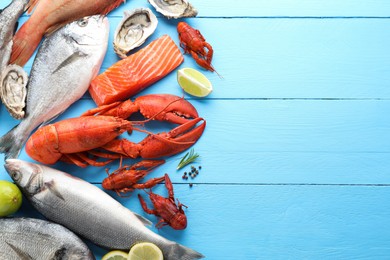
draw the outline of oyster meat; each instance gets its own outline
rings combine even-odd
[[[173,18],[178,19],[176,18],[191,17],[195,17],[198,13],[196,9],[186,0],[148,0],[151,5],[159,12],[168,18]]]
[[[25,114],[24,107],[25,109],[26,102],[28,75],[23,69],[23,68],[17,65],[8,65],[3,71],[1,76],[0,83],[0,93],[1,99],[3,103],[13,118],[20,119],[24,118]]]
[[[149,8],[138,8],[133,10],[124,12],[124,16],[122,20],[118,25],[115,32],[114,37],[114,51],[122,58],[126,58],[128,52],[144,43],[149,36],[154,32],[157,26],[158,22],[157,18]]]

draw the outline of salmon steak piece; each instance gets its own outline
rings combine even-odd
[[[142,49],[124,59],[119,61],[114,64],[104,72],[93,79],[90,85],[89,90],[90,95],[98,106],[109,104],[118,101],[123,101],[133,96],[152,84],[164,77],[176,68],[183,62],[184,58],[180,50],[171,37],[167,35],[163,35]]]

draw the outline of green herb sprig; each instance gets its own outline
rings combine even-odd
[[[182,158],[177,167],[177,171],[178,170],[189,164],[193,162],[198,158],[200,157],[199,154],[195,153],[193,148],[189,151],[191,152],[187,152],[183,158]]]

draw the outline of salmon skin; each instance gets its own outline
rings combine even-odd
[[[168,74],[182,63],[184,58],[179,49],[170,36],[164,35],[159,38],[150,43],[150,44],[134,54],[116,63],[94,79],[90,84],[89,91],[95,103],[99,106],[127,99],[131,97],[144,89]]]

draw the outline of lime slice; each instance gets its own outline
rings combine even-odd
[[[128,258],[128,254],[122,251],[116,250],[109,252],[103,256],[102,260],[127,260]]]
[[[127,260],[163,260],[163,256],[162,252],[155,244],[147,242],[141,242],[143,243],[138,243],[133,246],[130,251]]]
[[[10,215],[16,212],[21,207],[22,201],[22,194],[18,187],[14,184],[11,182],[3,180],[1,180],[0,183],[0,217],[2,217]]]
[[[200,72],[194,69],[190,68],[184,68],[177,71],[177,80],[182,89],[187,93],[197,97],[204,97],[210,94],[213,90],[211,82]]]

